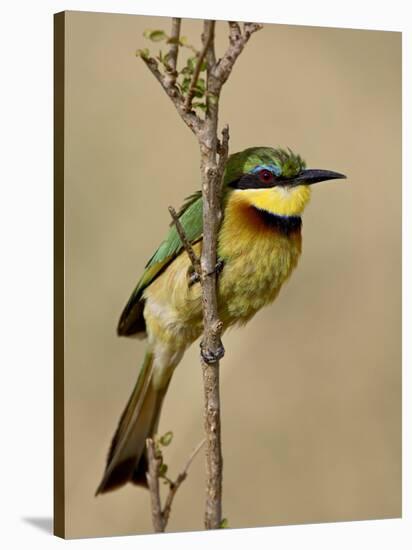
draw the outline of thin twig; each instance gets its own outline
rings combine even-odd
[[[169,206],[168,209],[171,215],[172,219],[180,238],[183,245],[189,257],[194,270],[197,275],[201,278],[201,266],[200,261],[187,237],[183,227],[179,219],[175,210],[172,206]]]
[[[241,31],[240,26],[237,22],[233,21],[229,21],[228,23],[229,27],[229,39],[231,43],[236,42],[241,36]]]
[[[194,459],[204,445],[207,439],[203,439],[193,451],[190,456],[182,472],[178,476],[175,481],[169,484],[169,492],[163,510],[163,518],[165,525],[168,523],[169,518],[173,501],[178,489],[182,483],[187,477],[189,468]]]
[[[240,31],[239,24],[232,22],[229,23],[230,33],[230,44],[222,59],[220,59],[216,67],[214,76],[220,81],[222,86],[226,82],[230,74],[236,60],[243,50],[251,35],[255,32],[264,27],[260,24],[254,23],[245,23],[243,27],[243,35]]]
[[[184,106],[185,111],[187,112],[191,110],[191,106],[195,91],[196,86],[204,59],[214,36],[214,21],[213,24],[208,26],[208,33],[205,37],[204,44],[202,49],[198,57],[194,72],[193,73],[188,92],[186,98]]]
[[[146,474],[151,500],[152,521],[155,532],[164,532],[165,526],[161,505],[159,481],[159,471],[161,463],[161,458],[156,456],[155,444],[153,439],[148,438],[146,442],[148,458],[148,471]]]
[[[244,23],[243,28],[245,36],[245,41],[247,41],[253,33],[258,31],[262,29],[264,25],[257,23],[249,22],[245,22],[247,23]]]
[[[218,152],[219,156],[218,166],[218,170],[220,178],[220,181],[222,181],[224,171],[228,157],[229,149],[229,126],[225,125],[222,130],[222,138],[219,144],[219,148]]]
[[[181,18],[172,18],[172,24],[170,40],[170,48],[167,56],[167,60],[168,66],[166,80],[166,85],[171,87],[175,87],[176,79],[178,74],[176,69],[177,67],[177,60],[179,48],[181,22]]]
[[[210,40],[209,47],[207,48],[205,60],[206,59],[208,70],[212,69],[216,63],[215,49],[214,45],[215,31],[215,21],[211,20],[204,20],[204,26],[202,36],[202,44],[204,45],[209,38]]]
[[[163,476],[169,484],[169,490],[163,510],[161,503],[159,479],[160,477],[160,468],[162,464],[162,456],[156,453],[156,446],[154,440],[150,438],[146,440],[148,460],[148,471],[146,475],[151,499],[152,521],[155,532],[164,532],[168,523],[173,502],[177,492],[182,483],[187,477],[189,468],[194,459],[204,445],[206,440],[202,440],[192,452],[189,457],[184,468],[174,482],[165,476]]]
[[[161,85],[162,87],[173,103],[182,119],[193,132],[198,136],[202,129],[204,124],[201,118],[193,111],[186,112],[184,108],[184,102],[181,95],[175,86],[170,86],[165,77],[159,70],[157,61],[151,57],[147,58],[143,57],[142,58],[148,68]]]

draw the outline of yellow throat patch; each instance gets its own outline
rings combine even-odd
[[[300,186],[290,188],[278,186],[266,189],[252,189],[238,190],[233,192],[233,200],[242,202],[259,209],[264,210],[273,214],[283,216],[297,216],[301,215],[311,196],[311,190],[309,186],[305,185],[298,185]]]

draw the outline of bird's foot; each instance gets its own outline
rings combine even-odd
[[[199,282],[200,282],[200,276],[192,267],[189,271],[188,276],[188,286],[190,287]],[[215,268],[212,272],[208,273],[207,272],[207,276],[213,275],[215,272],[218,276],[222,271],[224,266],[224,260],[220,258],[218,258]]]
[[[189,272],[188,277],[188,286],[190,287],[199,282],[200,282],[200,276],[197,272],[193,270],[194,271]]]
[[[224,261],[222,258],[218,258],[214,270],[208,273],[207,272],[207,276],[213,275],[215,272],[218,276],[221,273],[224,267]]]
[[[215,268],[215,271],[218,276],[223,270],[225,263],[223,259],[222,258],[218,258]]]
[[[206,350],[204,347],[203,343],[201,342],[200,346],[201,352],[201,356],[203,360],[207,365],[211,365],[214,364],[224,357],[225,353],[225,349],[221,343],[216,350],[217,351]]]

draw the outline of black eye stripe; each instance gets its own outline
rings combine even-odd
[[[265,182],[260,178],[258,174],[253,174],[249,173],[243,175],[229,184],[229,187],[236,189],[260,189],[269,188],[277,186],[283,186],[290,182],[290,178],[285,178],[273,175],[273,178],[271,182]]]
[[[247,189],[260,188],[262,187],[262,183],[260,179],[257,175],[251,174],[245,174],[236,180],[230,183],[229,186],[235,189]]]

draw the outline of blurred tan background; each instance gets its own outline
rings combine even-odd
[[[317,185],[304,218],[304,251],[297,269],[273,306],[261,311],[246,328],[233,330],[225,337],[226,355],[222,365],[224,480],[224,513],[231,527],[242,527],[396,517],[401,514],[401,152],[401,37],[400,33],[267,25],[250,40],[222,94],[221,121],[230,123],[232,153],[252,145],[289,146],[305,158],[309,167],[343,171],[349,179]],[[180,206],[183,198],[199,187],[198,149],[194,138],[142,61],[135,57],[135,49],[148,46],[158,52],[141,34],[146,29],[169,29],[169,20],[136,16],[68,12],[66,32],[67,87],[66,120],[66,434],[66,526],[68,538],[152,532],[148,493],[131,485],[95,499],[94,492],[101,478],[110,439],[135,380],[144,352],[144,342],[115,337],[117,319],[149,257],[165,235],[169,222],[168,205]],[[189,351],[175,373],[163,410],[160,431],[173,430],[176,437],[166,453],[171,475],[177,474],[202,435],[202,389],[197,344]],[[175,500],[168,531],[203,529],[204,465],[200,455]],[[201,22],[184,20],[182,33],[198,44]],[[222,54],[226,41],[226,24],[218,23],[217,50]]]

